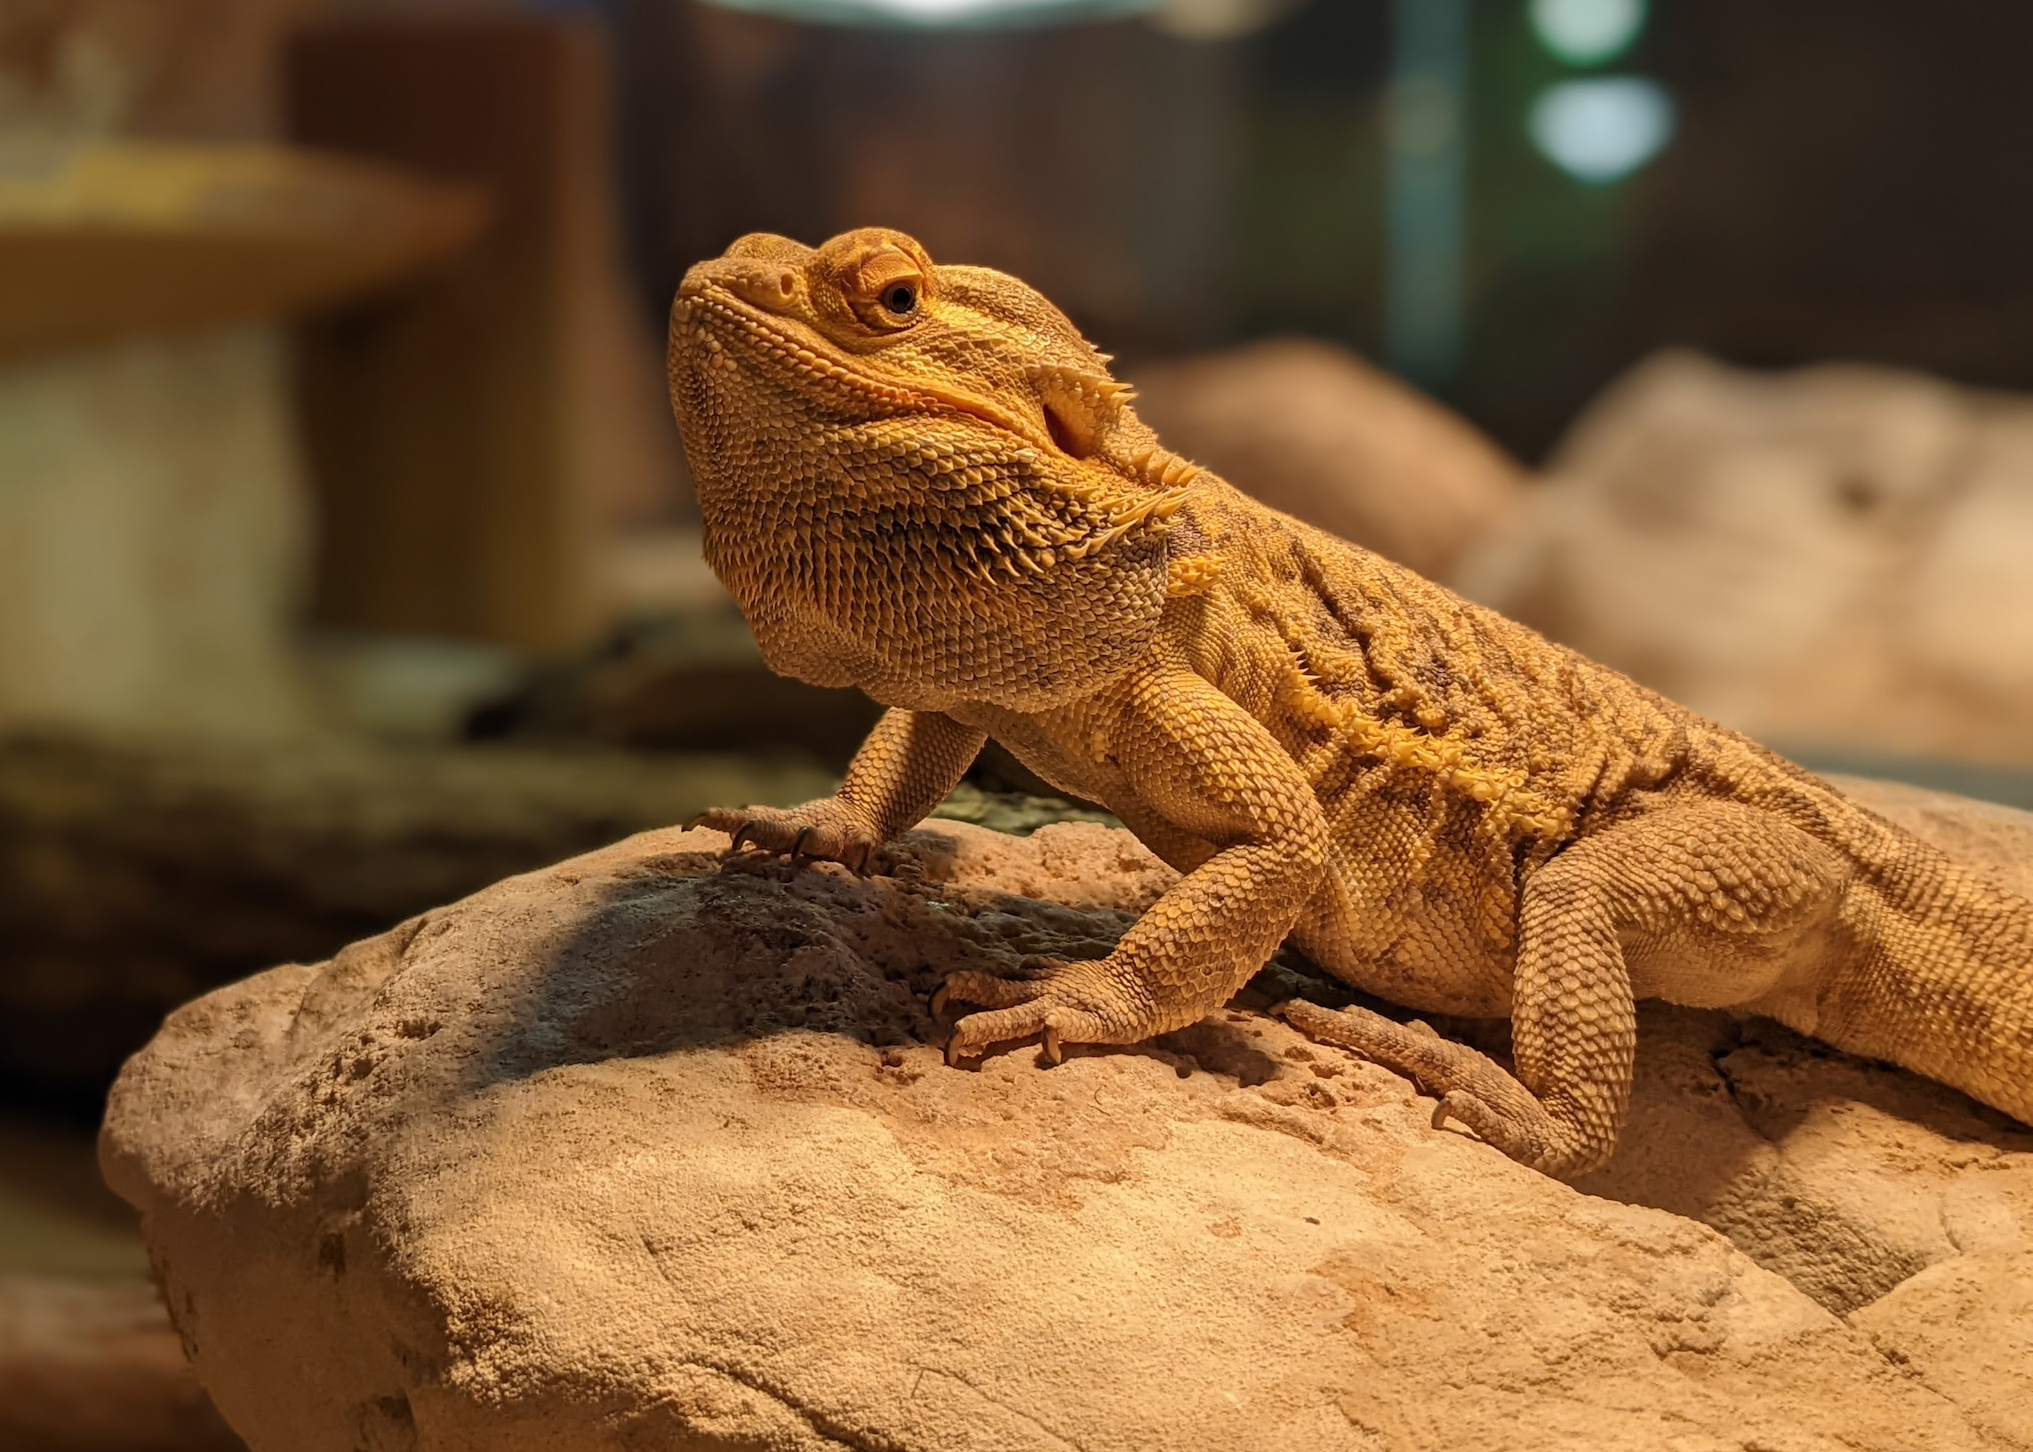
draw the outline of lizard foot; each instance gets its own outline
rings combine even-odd
[[[1041,1035],[1045,1053],[1054,1065],[1062,1061],[1064,1042],[1113,1042],[1122,1037],[1108,1028],[1110,1020],[1121,1016],[1107,1011],[1120,992],[1104,977],[1101,964],[1035,957],[1025,959],[1016,978],[1006,978],[973,970],[951,973],[933,997],[931,1008],[936,1017],[951,999],[988,1006],[989,1011],[972,1013],[958,1020],[945,1048],[949,1066],[999,1043]]]
[[[837,797],[827,797],[789,809],[772,807],[712,808],[693,818],[688,827],[704,826],[730,835],[729,855],[739,853],[747,843],[766,853],[789,856],[794,863],[810,858],[840,862],[858,875],[867,875],[881,845],[881,838],[855,807]]]
[[[1609,1145],[1597,1145],[1561,1124],[1535,1095],[1496,1062],[1470,1047],[1444,1038],[1424,1024],[1405,1025],[1358,1006],[1336,1011],[1294,998],[1271,1010],[1312,1039],[1342,1047],[1408,1078],[1440,1097],[1431,1122],[1436,1129],[1452,1118],[1513,1159],[1555,1177],[1573,1176],[1594,1167],[1607,1154]]]

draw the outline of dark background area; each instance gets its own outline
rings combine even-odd
[[[1177,39],[1132,20],[1031,31],[936,33],[809,26],[674,0],[619,0],[607,11],[618,42],[620,169],[645,307],[659,314],[684,266],[750,229],[813,240],[875,221],[918,233],[938,257],[998,265],[1032,280],[1126,359],[1283,330],[1335,337],[1374,357],[1381,351],[1384,144],[1378,109],[1390,68],[1390,6],[1380,0],[1313,0],[1254,35],[1215,45]],[[1612,67],[1655,76],[1678,104],[1678,134],[1656,161],[1624,182],[1592,187],[1566,176],[1533,150],[1523,123],[1532,95],[1565,69],[1533,40],[1522,3],[1472,0],[1466,352],[1461,372],[1437,390],[1515,450],[1536,459],[1589,396],[1632,360],[1669,343],[1698,346],[1740,363],[1775,366],[1837,358],[1906,364],[1970,383],[2033,386],[2033,333],[2015,323],[2033,289],[2022,261],[2033,247],[2033,109],[2023,99],[2033,13],[2005,1],[1659,0],[1635,46]]]

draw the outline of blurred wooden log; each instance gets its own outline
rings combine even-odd
[[[620,475],[675,475],[676,444],[661,394],[661,367],[648,344],[617,365],[629,319],[616,277],[605,137],[606,82],[600,49],[587,29],[557,22],[505,19],[468,22],[348,22],[307,31],[292,45],[287,67],[292,132],[300,142],[378,157],[437,177],[481,183],[496,203],[495,225],[458,267],[399,299],[314,325],[304,336],[303,398],[322,523],[316,611],[331,624],[470,637],[541,651],[579,643],[596,633],[603,610],[597,575],[597,537]]]
[[[0,741],[0,1088],[93,1104],[122,1059],[148,1038],[167,1009],[212,986],[281,962],[318,960],[348,942],[511,875],[725,803],[789,803],[829,792],[835,779],[816,767],[710,755],[635,756],[610,752],[497,748],[237,747],[20,736]]]
[[[97,1282],[53,1277],[0,1275],[0,1448],[31,1452],[229,1452],[245,1448],[213,1407],[187,1363],[179,1340],[152,1284],[142,1279]]]
[[[486,202],[474,187],[428,182],[390,166],[289,148],[101,141],[33,146],[11,142],[0,182],[0,359],[92,344],[138,334],[178,331],[304,313],[387,285],[466,246],[485,224]]]

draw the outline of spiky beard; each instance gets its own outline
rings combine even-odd
[[[798,422],[783,435],[805,441],[793,452],[762,436],[707,440],[695,451],[708,561],[739,602],[773,668],[820,684],[859,685],[888,704],[938,710],[967,699],[1033,711],[1089,691],[1142,654],[1164,606],[1165,558],[1159,496],[1067,487],[1048,478],[1051,460],[970,420],[935,416]]]

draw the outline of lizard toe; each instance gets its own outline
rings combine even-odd
[[[1614,1147],[1613,1136],[1592,1136],[1561,1123],[1535,1103],[1528,1112],[1490,1102],[1471,1090],[1453,1089],[1442,1096],[1432,1115],[1432,1126],[1439,1130],[1450,1119],[1473,1132],[1478,1138],[1513,1159],[1552,1177],[1568,1179],[1598,1167]]]
[[[787,857],[795,866],[814,859],[840,862],[864,876],[880,848],[875,832],[857,813],[833,797],[790,808],[758,806],[743,808],[714,808],[700,814],[691,823],[729,834],[728,856],[739,855],[746,846],[768,855]]]
[[[1063,1061],[1065,1043],[1118,1041],[1090,991],[1098,965],[1040,957],[1025,958],[1017,976],[1007,978],[968,969],[951,974],[932,999],[935,1016],[952,1000],[984,1005],[986,1010],[965,1016],[957,1023],[946,1047],[949,1064],[978,1055],[993,1045],[1038,1036],[1051,1063]]]
[[[932,998],[932,1012],[937,1017],[950,999],[998,1009],[1026,1003],[1048,991],[1055,980],[1064,979],[1075,965],[1056,957],[1034,955],[1023,958],[1014,973],[1008,976],[973,970],[960,970],[949,974]]]
[[[972,970],[961,970],[948,975],[934,995],[931,1006],[934,1015],[941,1014],[949,1002],[956,1000],[995,1009],[1011,1008],[1026,1003],[1044,991],[1044,984],[1021,978],[1005,978],[990,973]]]
[[[978,1056],[996,1045],[1040,1037],[1046,1057],[1055,1065],[1063,1060],[1065,1043],[1105,1042],[1113,1038],[1101,1018],[1091,1011],[1055,1001],[1051,995],[1044,995],[1024,1004],[972,1014],[958,1021],[947,1044],[946,1057],[949,1065]]]

